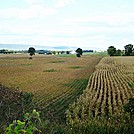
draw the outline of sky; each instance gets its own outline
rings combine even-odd
[[[24,49],[30,46],[34,46],[38,49],[45,49],[49,47],[54,48],[60,48],[73,49],[79,47],[83,49],[106,50],[110,46],[114,46],[118,49],[124,49],[124,46],[128,44],[134,44],[134,0],[0,0],[0,49],[6,48],[9,49]]]

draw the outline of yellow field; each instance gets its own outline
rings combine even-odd
[[[0,55],[0,83],[6,86],[11,87],[19,88],[21,90],[34,93],[33,94],[36,99],[36,103],[43,109],[42,107],[50,107],[49,104],[52,104],[56,106],[62,106],[62,108],[58,110],[62,111],[66,109],[65,108],[71,102],[81,93],[82,93],[85,87],[82,86],[86,83],[83,82],[88,82],[89,77],[93,72],[95,68],[95,67],[101,59],[103,57],[99,56],[87,56],[85,55],[80,58],[74,57],[61,57],[55,56],[39,55],[35,55],[32,60],[30,58],[29,60],[29,55],[22,55],[16,54],[12,55]],[[54,108],[57,109],[57,107]]]
[[[90,78],[89,84],[87,88],[81,96],[77,102],[70,106],[70,108],[67,112],[67,114],[68,122],[73,125],[74,124],[80,123],[81,124],[85,122],[90,122],[91,117],[99,118],[102,117],[102,119],[111,120],[112,122],[111,116],[115,116],[114,121],[118,121],[118,115],[122,115],[123,111],[123,105],[127,103],[129,98],[133,98],[134,96],[134,57],[104,57],[96,67],[96,70]]]

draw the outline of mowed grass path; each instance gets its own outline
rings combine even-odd
[[[85,55],[80,58],[78,58],[74,56],[60,57],[56,56],[40,55],[35,55],[32,60],[29,59],[29,55],[24,54],[26,55],[0,55],[0,83],[6,86],[11,87],[20,88],[20,90],[23,90],[28,92],[32,92],[34,95],[34,99],[38,107],[38,110],[44,110],[44,113],[48,116],[46,117],[55,118],[63,118],[64,113],[69,104],[73,102],[83,91],[86,87],[88,80],[90,76],[93,72],[96,66],[100,60],[101,60],[102,56],[89,55]]]

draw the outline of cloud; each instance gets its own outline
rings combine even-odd
[[[11,7],[13,8],[4,8],[0,9],[0,18],[3,19],[17,19],[24,20],[38,18],[43,18],[50,15],[54,15],[58,13],[59,9],[60,8],[71,4],[75,2],[75,0],[53,0],[51,4],[50,5],[45,3],[47,1],[41,0],[25,0],[25,1],[28,5],[29,6],[24,6],[21,8]]]
[[[102,24],[102,23],[106,25],[106,24],[110,26],[123,26],[128,24],[129,23],[134,22],[134,13],[121,13],[119,14],[104,15],[100,15],[92,16],[91,15],[87,17],[76,17],[67,19],[63,21],[63,24],[66,25],[75,25],[82,24],[87,23],[85,24],[89,23],[87,24],[93,23],[91,24],[96,23],[98,25]]]
[[[42,0],[25,0],[27,3],[31,5],[36,4],[44,4],[44,1]]]
[[[65,7],[66,6],[74,3],[76,0],[55,0],[55,4],[56,2],[55,7],[58,8]]]
[[[0,9],[0,18],[11,19],[19,19],[23,20],[35,18],[40,18],[41,16],[41,18],[45,17],[49,15],[52,15],[56,13],[56,10],[54,8],[42,6],[38,4],[34,4],[27,8],[12,8],[4,9]]]

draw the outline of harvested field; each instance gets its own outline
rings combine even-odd
[[[103,119],[107,121],[111,120],[113,122],[112,118],[110,117],[114,117],[114,122],[118,122],[118,117],[123,114],[123,105],[127,103],[129,98],[133,98],[134,96],[134,58],[132,57],[104,57],[96,67],[96,71],[94,72],[90,78],[90,80],[87,88],[84,92],[80,97],[77,102],[70,106],[69,110],[67,110],[67,115],[68,123],[72,124],[81,124],[86,122],[90,122],[92,117],[95,119]]]
[[[89,79],[89,77],[93,72],[95,68],[95,67],[99,62],[101,60],[102,56],[97,56],[91,55],[93,56],[87,56],[85,55],[80,58],[74,57],[60,57],[56,56],[38,55],[34,56],[32,60],[28,58],[30,56],[26,55],[0,55],[0,83],[6,86],[16,88],[16,87],[20,89],[21,90],[28,92],[32,92],[34,95],[34,100],[36,104],[36,105],[40,111],[44,110],[44,114],[47,114],[47,116],[59,118],[63,117],[65,111],[69,104],[73,102],[83,91],[86,87]]]

